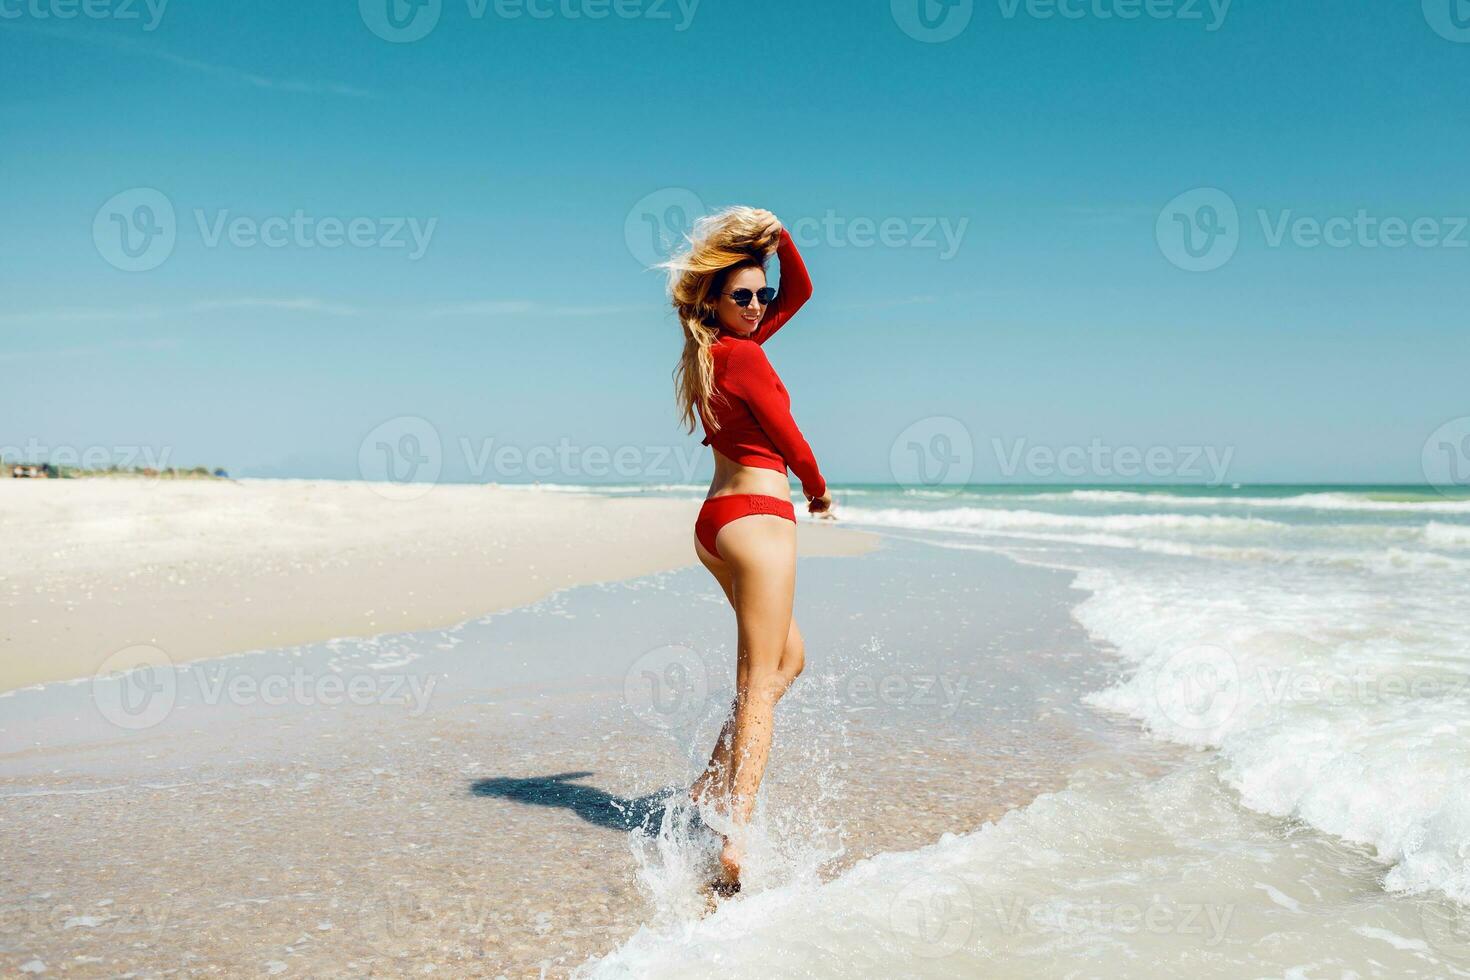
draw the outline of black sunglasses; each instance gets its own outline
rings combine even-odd
[[[726,294],[740,307],[748,307],[753,298],[758,300],[762,306],[770,305],[778,291],[773,287],[767,286],[754,291],[747,288],[738,288]]]

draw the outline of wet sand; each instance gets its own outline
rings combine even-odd
[[[687,786],[717,730],[733,679],[733,617],[702,568],[580,588],[460,628],[238,656],[176,670],[172,694],[153,683],[135,689],[145,703],[122,709],[109,682],[53,685],[0,698],[0,953],[6,969],[40,961],[50,974],[362,976],[559,976],[621,944],[640,926],[671,914],[636,857],[629,830],[659,817],[663,795]],[[877,852],[910,848],[975,827],[1060,785],[1090,757],[1136,760],[1170,752],[1076,704],[1077,691],[1097,686],[1109,663],[1070,620],[1068,576],[990,556],[892,545],[858,559],[802,559],[797,612],[808,640],[809,669],[782,705],[764,807],[783,852],[752,872],[753,890],[811,870],[824,880]],[[300,675],[293,695],[271,701],[262,680]],[[344,702],[322,680],[365,683],[367,695]]]

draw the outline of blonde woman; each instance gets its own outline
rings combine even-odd
[[[804,640],[793,618],[797,531],[786,469],[799,477],[810,513],[830,516],[832,501],[812,451],[791,416],[789,395],[761,348],[811,296],[811,283],[791,236],[770,211],[736,206],[698,221],[687,251],[668,262],[672,303],[682,326],[685,347],[675,373],[677,399],[690,432],[700,420],[714,455],[714,477],[695,526],[695,553],[725,591],[737,620],[736,697],[705,769],[689,791],[694,802],[728,818],[733,833],[726,834],[720,860],[726,878],[720,890],[739,890],[742,858],[739,828],[749,821],[771,747],[774,707],[804,666]],[[781,292],[768,286],[765,265],[773,251],[781,264]]]

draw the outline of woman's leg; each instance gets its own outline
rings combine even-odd
[[[728,771],[730,817],[738,824],[747,822],[752,814],[772,743],[774,707],[794,678],[782,673],[781,662],[791,630],[795,576],[796,532],[795,523],[773,515],[752,515],[726,524],[717,537],[717,546],[731,573],[731,596],[736,613],[738,638],[737,685]],[[741,854],[737,843],[728,840],[720,857],[731,880],[739,880]]]
[[[690,789],[690,796],[696,802],[702,802],[713,789],[715,799],[722,804],[729,794],[730,761],[734,735],[736,713],[734,703],[717,738],[706,767]],[[804,667],[804,639],[793,616],[782,653],[778,669],[788,687],[801,673]],[[728,564],[708,551],[696,539],[696,554],[720,585],[733,609],[735,605],[733,590],[733,574]]]

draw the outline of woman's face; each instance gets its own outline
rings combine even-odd
[[[715,298],[716,319],[719,326],[729,332],[742,336],[748,335],[756,329],[765,310],[759,299],[753,297],[747,306],[741,308],[729,294],[740,289],[747,289],[753,294],[766,286],[766,274],[760,267],[749,266],[737,269],[726,278],[721,295]]]

